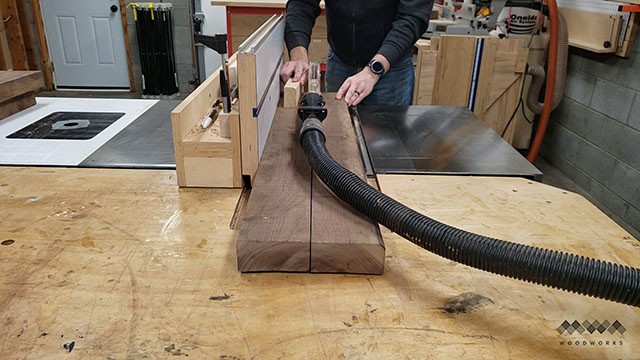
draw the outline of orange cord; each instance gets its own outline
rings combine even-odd
[[[559,31],[558,8],[555,0],[547,0],[547,4],[549,9],[549,15],[550,31],[547,81],[545,92],[543,109],[538,127],[531,147],[527,156],[527,160],[533,163],[538,155],[550,117],[555,87],[556,70],[558,53],[558,37]]]

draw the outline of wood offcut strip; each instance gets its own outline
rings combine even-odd
[[[280,108],[277,112],[263,154],[240,228],[237,243],[238,269],[243,272],[278,271],[295,272],[308,272],[310,268],[309,258],[310,244],[310,215],[311,195],[309,191],[311,172],[305,157],[298,144],[297,135],[300,125],[295,111]]]
[[[348,273],[381,274],[384,268],[385,249],[378,225],[336,198],[317,177],[313,176],[312,190],[311,259],[311,272],[330,273]],[[331,99],[326,101],[329,115],[323,123],[327,140],[327,148],[334,158],[342,165],[353,172],[361,178],[366,179],[364,167],[357,144],[348,109],[343,102]]]

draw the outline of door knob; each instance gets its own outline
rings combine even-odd
[[[113,12],[114,13],[118,11],[118,7],[116,5],[112,5],[110,8],[111,12]]]

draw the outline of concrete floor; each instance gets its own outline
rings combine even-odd
[[[534,163],[534,164],[543,174],[543,183],[566,190],[574,192],[580,194],[584,196],[585,194],[583,190],[576,184],[551,163],[541,156],[538,156]]]

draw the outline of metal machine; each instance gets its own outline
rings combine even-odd
[[[538,20],[536,13],[547,11],[540,0],[495,0],[491,1],[475,0],[465,0],[461,3],[450,0],[445,0],[443,5],[433,5],[440,8],[442,12],[442,19],[431,20],[428,28],[423,37],[429,37],[440,34],[463,35],[481,35],[498,34],[492,31],[500,29],[499,22],[499,17],[505,8],[526,9],[532,9],[537,11],[531,12],[531,16],[536,18],[532,19],[534,23]],[[501,31],[497,32],[504,34],[507,32]]]

